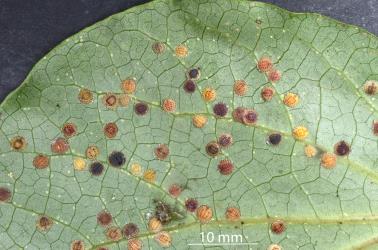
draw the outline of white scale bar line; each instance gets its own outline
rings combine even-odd
[[[236,245],[234,246],[239,245],[255,245],[259,243],[190,243],[187,245],[192,246],[229,246]]]

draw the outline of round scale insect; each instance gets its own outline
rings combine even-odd
[[[268,138],[268,144],[273,145],[274,145],[274,146],[279,144],[281,141],[282,137],[280,133],[273,133],[269,135]]]
[[[200,68],[193,68],[187,71],[187,78],[193,80],[197,80],[199,79],[201,74],[200,72]]]
[[[191,212],[195,212],[198,206],[198,202],[197,200],[193,198],[190,198],[185,201],[185,206],[187,210],[187,211]]]
[[[183,88],[185,91],[185,92],[190,93],[190,94],[195,92],[196,88],[196,83],[194,81],[189,79],[190,80],[186,80],[184,83]]]
[[[160,246],[166,248],[171,246],[172,240],[171,235],[167,232],[163,231],[155,235],[154,239],[157,241]]]
[[[122,152],[118,151],[113,151],[108,157],[108,161],[110,165],[114,167],[119,168],[125,164],[126,162],[126,158],[124,154]]]
[[[34,157],[33,162],[33,166],[37,169],[43,169],[48,167],[49,165],[49,160],[48,156],[42,154],[38,154],[38,155]]]
[[[108,212],[106,211],[102,211],[97,214],[97,220],[98,224],[105,227],[112,223],[113,217],[112,219],[112,215]]]
[[[310,145],[306,145],[304,148],[305,155],[309,158],[310,158],[314,157],[317,153],[317,149],[314,146]]]
[[[79,101],[83,104],[90,104],[93,100],[93,96],[92,92],[88,89],[84,88],[79,91],[78,97]]]
[[[271,231],[276,234],[280,234],[284,232],[286,229],[285,223],[281,220],[278,220],[274,221],[271,225]]]
[[[165,44],[161,42],[156,42],[154,43],[153,43],[151,47],[154,53],[158,55],[162,54],[163,52],[164,54],[165,48]]]
[[[192,122],[194,126],[194,127],[198,128],[202,128],[206,125],[207,121],[207,117],[203,115],[194,115],[192,118]]]
[[[321,164],[324,168],[329,169],[334,168],[336,166],[337,162],[337,158],[335,154],[326,152],[327,153],[323,153],[321,157]]]
[[[105,234],[107,238],[108,239],[112,241],[117,241],[121,239],[122,237],[122,230],[118,227],[113,226],[106,229]]]
[[[226,211],[225,215],[227,220],[234,221],[236,221],[240,219],[241,214],[239,208],[235,207],[228,207],[226,210]]]
[[[36,222],[37,229],[41,231],[48,231],[53,225],[53,220],[47,216],[45,215],[41,215],[43,216],[39,216]]]
[[[334,148],[334,152],[335,154],[340,156],[344,156],[348,155],[351,151],[351,148],[349,144],[343,140],[335,144]]]
[[[270,101],[273,97],[275,93],[275,90],[273,88],[269,87],[264,87],[261,91],[261,96],[264,101]]]
[[[137,225],[133,223],[129,223],[125,225],[123,229],[123,234],[125,238],[129,239],[137,237],[137,236],[139,233],[139,229]]]
[[[135,92],[136,88],[136,83],[135,79],[129,78],[131,79],[127,79],[123,81],[122,81],[121,85],[121,89],[127,94],[133,94]]]
[[[0,203],[3,202],[7,202],[11,199],[12,195],[12,192],[6,187],[0,187]]]
[[[177,57],[182,58],[186,57],[188,54],[188,47],[182,44],[178,45],[175,49],[175,53]]]
[[[272,60],[268,57],[264,56],[265,57],[262,57],[258,60],[257,67],[260,72],[267,72],[271,70],[273,66]]]
[[[197,210],[197,212],[196,212],[198,220],[202,223],[206,223],[210,221],[212,218],[213,214],[212,210],[209,206],[205,205],[201,205]]]
[[[221,102],[218,103],[213,106],[213,111],[215,115],[215,116],[220,117],[225,117],[227,115],[228,109],[227,105],[225,103]]]
[[[212,157],[217,156],[220,152],[220,146],[216,141],[212,141],[208,143],[205,148],[207,154]]]
[[[243,80],[236,80],[233,87],[234,93],[239,96],[245,96],[248,90],[248,86],[246,82]]]
[[[25,138],[21,136],[16,136],[13,138],[12,139],[10,143],[11,147],[12,148],[17,151],[20,151],[26,148],[27,144],[27,142]]]
[[[111,109],[115,109],[116,108],[118,104],[117,100],[118,100],[116,95],[112,93],[107,93],[103,96],[102,101],[103,105],[107,108]]]

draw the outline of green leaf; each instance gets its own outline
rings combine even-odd
[[[22,85],[1,104],[0,139],[0,199],[0,243],[1,249],[69,249],[74,240],[82,241],[86,249],[127,249],[128,240],[123,238],[114,243],[105,236],[106,228],[98,223],[96,217],[104,209],[114,217],[111,225],[122,228],[128,223],[136,223],[144,249],[160,249],[154,233],[149,231],[146,213],[154,214],[157,207],[171,210],[168,214],[173,218],[162,226],[172,239],[170,249],[202,249],[206,246],[188,246],[201,241],[201,231],[207,244],[239,243],[239,246],[219,245],[213,249],[266,249],[272,244],[278,244],[284,249],[343,249],[362,248],[377,249],[378,219],[378,138],[374,133],[373,124],[378,118],[378,99],[372,93],[378,77],[378,38],[364,30],[315,14],[295,14],[264,3],[230,0],[158,0],[110,17],[65,40],[37,63]],[[136,92],[131,93],[128,105],[111,108],[103,104],[107,92],[122,96],[121,82],[132,77],[136,82]],[[185,211],[185,201],[190,198],[196,199],[199,205],[208,205],[213,211],[211,222],[201,223],[195,213]],[[325,152],[333,153],[335,145],[342,140],[352,147],[349,155],[336,157],[337,163],[334,168],[320,165]],[[213,158],[206,153],[205,146],[224,133],[231,134],[234,142]],[[238,107],[253,109],[258,113],[257,123],[249,125],[233,120],[232,113]],[[282,73],[281,79],[273,83],[256,66],[262,57],[271,58],[274,68]],[[199,66],[201,72],[193,94],[183,91],[187,70]],[[76,134],[68,138],[69,150],[63,153],[65,144],[50,146],[59,137],[64,138],[62,127],[68,123],[74,123]],[[234,223],[224,216],[228,207],[240,208],[241,218]],[[249,87],[243,97],[233,92],[235,80],[244,80]],[[224,118],[213,115],[213,106],[220,101],[229,107]],[[223,175],[217,166],[225,158],[235,166],[231,174]],[[121,158],[111,159],[122,167],[112,167],[107,158],[114,151],[120,151],[127,157],[124,166]],[[105,136],[103,128],[109,122],[117,124],[118,131],[112,139]],[[208,86],[216,90],[216,100],[206,103],[201,94]],[[97,176],[90,173],[89,165],[96,161],[104,164],[104,171]],[[160,106],[168,97],[176,102],[176,111],[166,112]],[[308,137],[296,140],[292,133],[298,125],[308,130]],[[272,233],[271,224],[278,220],[283,220],[286,229],[280,234]],[[269,86],[276,92],[271,101],[264,101],[261,96],[262,89]],[[79,100],[78,95],[84,88],[91,91],[94,99],[88,103]],[[193,125],[192,118],[199,113],[208,121],[201,129]],[[146,115],[135,115],[134,105],[140,102],[148,104]],[[42,215],[52,220],[52,226],[44,231],[37,222]],[[277,132],[283,136],[278,146],[267,143],[268,136]],[[170,185],[177,183],[183,191],[176,199],[169,194]],[[89,159],[86,149],[94,144],[99,150],[96,160]],[[160,143],[168,146],[170,154],[165,158],[163,147],[158,160],[154,152]],[[305,155],[306,145],[312,146],[318,153],[311,158]],[[295,94],[289,101],[284,97],[289,93]],[[369,83],[372,96],[366,93]],[[237,89],[243,94],[243,84]]]

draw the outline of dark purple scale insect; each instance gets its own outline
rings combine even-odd
[[[256,123],[258,118],[258,115],[256,111],[252,109],[247,109],[249,110],[246,110],[243,116],[242,120],[245,125],[252,125]]]
[[[194,93],[196,89],[196,83],[192,80],[186,80],[183,86],[183,87],[185,91],[185,92],[190,93]]]
[[[140,103],[135,104],[134,109],[136,114],[139,115],[143,116],[144,115],[148,112],[148,105],[144,103],[140,102]]]
[[[200,77],[200,68],[193,68],[189,70],[188,69],[187,75],[188,79],[194,80],[198,80]]]
[[[104,167],[102,163],[98,162],[93,162],[90,166],[89,170],[92,175],[97,176],[101,175],[103,173]]]
[[[269,135],[268,139],[268,143],[272,145],[278,145],[281,141],[282,137],[281,134],[277,133],[273,133]]]
[[[124,165],[126,161],[126,158],[123,153],[118,151],[115,151],[111,153],[108,158],[109,164],[114,167],[118,168]]]
[[[218,143],[222,148],[226,148],[230,146],[233,142],[233,139],[231,135],[229,134],[223,133],[225,134],[221,134],[218,139]]]
[[[227,115],[228,109],[227,105],[224,103],[220,102],[216,104],[215,104],[213,108],[213,111],[215,115],[219,117],[223,117]]]
[[[185,201],[185,206],[187,210],[187,211],[191,212],[195,212],[198,206],[198,201],[192,198],[190,198]]]

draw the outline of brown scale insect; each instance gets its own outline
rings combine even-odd
[[[237,109],[236,107],[232,113],[232,116],[234,120],[235,121],[241,123],[243,123],[243,118],[246,111],[246,109],[242,107],[237,107]]]
[[[187,210],[187,211],[191,212],[195,212],[198,206],[198,202],[197,200],[193,198],[190,198],[185,201],[185,206]]]
[[[253,125],[257,122],[258,116],[257,112],[255,110],[251,109],[247,109],[247,111],[246,109],[242,118],[242,120],[243,124],[248,125]]]
[[[94,145],[90,145],[87,149],[86,151],[86,155],[89,159],[93,160],[97,158],[97,157],[100,153],[99,149],[98,147]]]
[[[8,188],[4,187],[0,187],[0,202],[8,202],[11,198],[12,194],[10,190]]]
[[[182,58],[186,57],[188,54],[188,50],[187,46],[186,46],[182,44],[178,45],[175,49],[175,53],[177,57]]]
[[[332,168],[336,167],[337,163],[337,158],[335,154],[327,152],[326,152],[321,155],[321,164],[324,168],[328,169],[332,169]]]
[[[75,124],[73,123],[65,123],[62,128],[63,135],[67,138],[71,137],[75,135],[76,135],[77,131],[77,128]]]
[[[127,95],[125,94],[121,94],[117,96],[118,100],[118,104],[122,107],[127,107],[130,102],[131,98]]]
[[[149,220],[148,227],[149,231],[156,233],[157,232],[161,231],[162,227],[162,224],[160,220],[154,217],[153,217]]]
[[[110,139],[116,137],[118,132],[118,127],[116,123],[112,122],[110,122],[105,125],[103,130],[106,137]]]
[[[111,224],[113,219],[111,214],[109,212],[105,211],[101,211],[97,216],[97,220],[98,224],[105,227]]]
[[[105,234],[107,238],[108,239],[112,241],[117,241],[121,239],[122,237],[122,230],[118,227],[112,226],[114,227],[110,227],[106,230]]]
[[[372,131],[375,136],[378,136],[378,121],[373,121],[372,127]]]
[[[378,91],[378,83],[376,81],[372,80],[367,80],[369,81],[366,81],[363,87],[364,88],[364,92],[368,95],[375,95]]]
[[[137,237],[137,236],[139,233],[139,229],[137,225],[133,223],[129,223],[125,225],[123,229],[123,234],[125,238],[129,239]]]
[[[59,137],[54,141],[52,142],[51,147],[51,151],[54,153],[58,154],[62,154],[66,153],[69,149],[70,148],[68,142],[65,138]]]
[[[267,250],[282,250],[281,246],[277,244],[272,244],[268,246]]]
[[[334,148],[334,152],[335,154],[340,156],[344,156],[348,155],[351,151],[351,148],[349,144],[343,140],[335,144]]]
[[[88,89],[84,88],[85,89],[81,89],[78,95],[78,97],[79,101],[83,104],[90,104],[93,100],[93,96],[92,92]]]
[[[171,235],[167,232],[163,231],[155,235],[154,239],[157,241],[160,246],[166,248],[171,246],[172,240]]]
[[[108,108],[112,109],[116,108],[118,103],[117,100],[117,96],[115,94],[111,93],[108,93],[104,95],[102,99],[103,104]]]
[[[234,221],[236,221],[240,219],[241,214],[239,208],[235,207],[228,207],[226,210],[226,211],[225,215],[227,220]]]
[[[156,158],[160,160],[165,160],[168,156],[170,151],[169,150],[168,146],[165,144],[161,144],[157,146],[154,151]]]
[[[197,217],[201,223],[205,223],[209,222],[212,218],[213,213],[211,208],[209,206],[205,205],[201,205],[197,210]]]
[[[212,157],[217,156],[220,152],[220,146],[216,141],[212,141],[208,143],[205,148],[207,154]]]
[[[236,80],[233,87],[234,93],[239,96],[245,96],[248,90],[248,86],[246,82],[243,80]]]
[[[143,244],[141,240],[133,238],[134,239],[130,239],[128,242],[128,250],[141,250],[143,246]]]
[[[261,96],[264,101],[270,101],[273,97],[275,93],[275,90],[273,88],[269,87],[264,87],[261,91]]]
[[[232,146],[233,140],[233,139],[231,135],[226,133],[222,134],[221,134],[218,139],[218,143],[222,148],[226,148],[230,146],[231,144]]]
[[[206,116],[202,115],[194,115],[192,118],[192,122],[194,127],[198,128],[202,128],[206,125],[207,121],[208,121]]]
[[[271,231],[276,234],[280,234],[284,232],[286,229],[285,223],[281,220],[278,220],[274,221],[271,225]]]
[[[230,175],[233,171],[234,167],[233,163],[229,160],[228,159],[224,159],[220,161],[218,165],[218,171],[223,175]]]
[[[268,77],[269,81],[274,82],[272,83],[278,82],[281,78],[281,72],[279,70],[273,69],[268,72]]]
[[[268,57],[264,57],[260,58],[257,64],[257,67],[260,72],[267,72],[271,70],[273,66],[272,60]]]
[[[165,44],[161,42],[157,42],[153,43],[151,47],[152,47],[153,52],[158,55],[164,53],[165,49]]]
[[[133,94],[136,90],[136,81],[133,79],[125,79],[127,80],[122,81],[121,85],[121,89],[127,94]]]
[[[33,162],[33,166],[37,169],[43,169],[48,167],[49,165],[49,160],[48,156],[42,154],[38,154],[38,155],[34,157]]]
[[[47,231],[52,227],[53,223],[53,221],[48,217],[44,215],[43,215],[39,217],[36,222],[37,229],[41,231]]]
[[[70,249],[73,250],[83,250],[85,249],[84,242],[81,240],[74,240],[73,242],[72,240],[71,247]]]
[[[27,144],[26,139],[24,137],[20,136],[16,136],[13,138],[12,139],[10,143],[11,147],[12,148],[17,151],[20,151],[26,148]]]
[[[172,184],[169,188],[169,192],[172,197],[176,198],[180,195],[182,191],[182,187],[178,184],[174,183],[176,184]]]
[[[176,108],[176,102],[172,99],[164,99],[162,103],[162,109],[166,112],[175,112]]]

